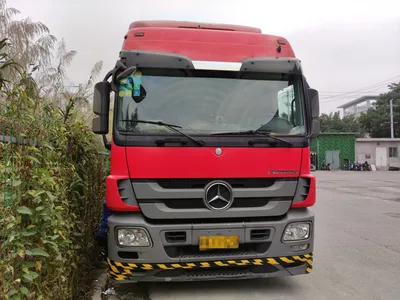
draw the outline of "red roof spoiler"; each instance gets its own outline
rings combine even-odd
[[[245,26],[239,25],[219,24],[203,23],[194,22],[178,21],[167,21],[156,20],[152,21],[135,21],[130,24],[129,29],[137,28],[150,27],[176,28],[199,29],[218,30],[229,31],[233,31],[253,33],[262,33],[261,29],[254,27]]]

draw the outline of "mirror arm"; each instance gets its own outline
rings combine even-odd
[[[111,90],[112,90],[115,92],[117,92],[118,88],[118,83],[120,79],[120,78],[117,77],[119,73],[126,71],[127,68],[123,62],[120,61],[122,60],[118,60],[114,68],[107,73],[103,80],[104,81],[108,81],[111,77],[111,83],[110,81],[111,86]]]
[[[117,92],[118,88],[118,86],[116,82],[120,82],[121,78],[132,73],[136,68],[136,66],[128,68],[119,60],[118,60],[115,67],[107,73],[103,80],[104,81],[108,81],[111,76],[111,89],[115,92]],[[111,150],[111,144],[108,140],[106,135],[104,134],[102,135],[103,143],[104,145],[107,150]]]
[[[107,150],[111,150],[111,144],[108,140],[105,134],[102,135],[104,145]]]
[[[115,70],[110,70],[106,75],[103,80],[104,81],[108,81],[108,79],[113,75],[113,71]]]
[[[115,83],[115,79],[117,72],[121,70],[125,70],[126,68],[124,64],[122,62],[118,61],[114,69],[110,70],[106,75],[103,80],[104,81],[108,81],[111,76],[111,88],[115,93],[117,89],[117,85]],[[104,134],[102,135],[103,143],[104,145],[107,150],[111,150],[111,144],[108,140],[106,135]]]

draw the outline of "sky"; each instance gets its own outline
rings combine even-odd
[[[282,36],[289,40],[298,58],[302,61],[303,69],[311,87],[319,90],[321,113],[337,112],[337,106],[364,95],[374,95],[387,91],[387,85],[391,82],[400,82],[400,1],[396,0],[338,0],[334,1],[310,0],[294,1],[240,0],[112,0],[7,0],[8,6],[19,9],[24,17],[28,16],[33,20],[43,22],[57,38],[65,40],[69,50],[76,50],[78,53],[68,72],[70,79],[77,83],[87,80],[92,66],[101,59],[104,63],[104,75],[114,66],[129,24],[138,20],[175,20],[234,24],[260,27],[264,33]]]

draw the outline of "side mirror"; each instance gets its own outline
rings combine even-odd
[[[319,101],[319,94],[317,90],[310,88],[308,90],[308,96],[311,106],[311,110],[312,118],[316,118],[319,117],[320,112]]]
[[[311,137],[317,137],[320,133],[321,130],[320,121],[316,120],[313,120],[312,123],[312,128]]]
[[[96,84],[94,88],[93,111],[97,116],[93,118],[92,123],[92,131],[97,134],[107,134],[109,130],[109,119],[110,97],[111,84],[107,81],[101,81]]]

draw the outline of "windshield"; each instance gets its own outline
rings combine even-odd
[[[262,73],[191,70],[141,69],[121,81],[117,109],[117,125],[119,131],[134,134],[177,134],[170,128],[142,122],[134,122],[138,120],[159,121],[180,126],[182,132],[194,135],[206,135],[261,130],[272,134],[289,135],[301,135],[305,133],[303,111],[303,102],[301,94],[301,84],[300,77],[294,75],[270,74]]]

